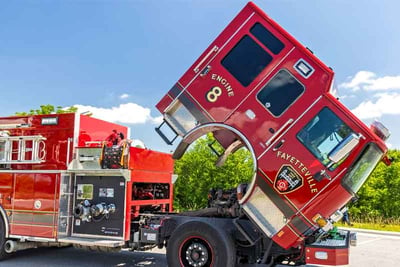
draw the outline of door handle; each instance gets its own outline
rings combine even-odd
[[[291,117],[283,126],[276,131],[275,132],[273,128],[274,134],[267,140],[265,144],[268,146],[273,143],[274,140],[280,138],[277,136],[280,136],[283,131],[289,127],[294,121]],[[270,131],[272,134],[271,130]]]
[[[318,172],[313,175],[313,178],[319,182],[320,181],[325,178],[329,180],[331,180],[331,176],[329,175],[325,169],[322,170]]]
[[[200,70],[201,65],[211,56],[211,54],[218,51],[219,47],[215,45],[207,54],[195,67],[193,70],[195,73],[198,73]]]
[[[277,151],[279,149],[284,145],[285,141],[283,138],[282,140],[281,140],[274,146],[273,151]]]

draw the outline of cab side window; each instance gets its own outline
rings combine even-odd
[[[240,83],[244,86],[248,86],[261,72],[272,60],[272,56],[267,52],[249,36],[245,35],[227,55],[222,59],[221,63]]]
[[[282,69],[265,85],[257,95],[257,99],[275,116],[278,117],[292,104],[293,104],[304,91],[305,89],[303,85],[298,81],[294,77],[294,76],[284,69]]]
[[[251,34],[252,34],[264,45],[274,54],[276,55],[280,53],[284,47],[284,44],[268,30],[263,26],[259,23],[256,23],[250,30]]]

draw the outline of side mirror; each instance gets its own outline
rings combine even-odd
[[[341,141],[329,154],[328,157],[333,163],[337,163],[339,162],[359,144],[360,137],[353,133]]]

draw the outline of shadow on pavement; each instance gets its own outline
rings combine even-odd
[[[69,248],[41,248],[25,250],[16,252],[9,258],[1,262],[0,266],[5,267],[24,267],[55,266],[59,267],[86,266],[122,266],[120,267],[141,266],[162,267],[167,266],[165,254],[161,253],[149,252],[132,252],[126,251],[105,253],[107,252],[95,252],[67,247]]]

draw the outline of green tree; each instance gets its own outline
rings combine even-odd
[[[222,167],[215,166],[218,156],[207,146],[214,141],[211,133],[195,141],[188,150],[183,157],[175,162],[175,173],[179,175],[175,185],[175,192],[174,207],[179,210],[183,210],[204,208],[207,204],[207,195],[210,188],[218,188],[227,189],[235,187],[239,184],[250,181],[253,173],[253,164],[250,152],[245,149],[240,149],[236,152],[230,155],[225,163]],[[215,143],[213,146],[220,152],[224,149]]]
[[[388,155],[393,161],[391,165],[387,166],[381,162],[378,165],[362,188],[358,191],[359,200],[353,204],[350,211],[357,217],[362,219],[366,217],[373,217],[377,218],[380,217],[386,219],[395,217],[400,218],[400,150],[390,150]]]
[[[73,113],[77,112],[77,108],[73,106],[64,108],[60,106],[54,107],[53,105],[47,104],[45,105],[41,105],[39,109],[32,109],[28,112],[16,112],[15,115],[21,116],[32,115],[36,115],[53,114],[72,113]]]

